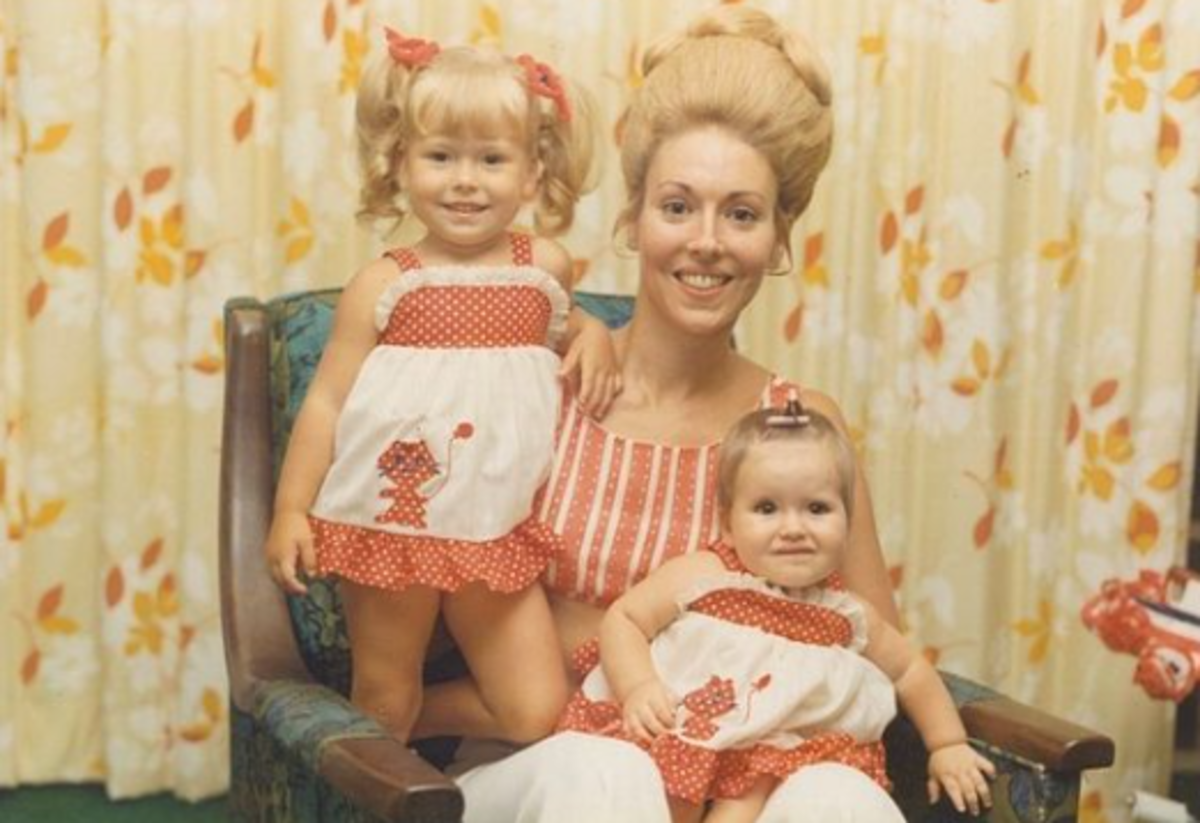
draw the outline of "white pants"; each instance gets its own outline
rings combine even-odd
[[[630,743],[568,731],[553,736],[497,762],[476,767],[457,779],[467,804],[463,823],[670,823],[670,817],[658,769],[646,753]],[[885,791],[858,770],[835,764],[822,764],[802,769],[775,789],[757,823],[904,823],[904,818]]]

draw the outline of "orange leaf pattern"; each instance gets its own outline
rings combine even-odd
[[[837,400],[854,436],[912,644],[927,656],[1061,715],[1111,718],[1123,762],[1091,781],[1080,816],[1089,823],[1113,819],[1133,762],[1142,781],[1161,780],[1163,721],[1113,670],[1122,663],[1077,625],[1078,599],[1105,574],[1166,566],[1181,549],[1196,416],[1196,301],[1200,293],[1194,175],[1200,160],[1200,21],[1145,0],[1068,4],[991,1],[880,4],[866,17],[854,5],[783,0],[770,7],[817,41],[833,66],[834,151],[790,237],[787,274],[767,280],[736,328],[738,352]],[[112,709],[78,750],[131,753],[131,758],[70,754],[69,773],[141,793],[173,787],[192,796],[220,789],[229,739],[213,563],[212,495],[225,359],[221,310],[227,298],[340,286],[379,249],[355,224],[354,92],[384,45],[378,29],[385,22],[446,44],[468,42],[536,55],[593,92],[597,113],[598,188],[586,196],[564,241],[582,289],[631,293],[639,287],[636,256],[613,248],[609,231],[624,202],[618,151],[624,105],[642,85],[647,45],[682,24],[671,4],[608,3],[602,13],[575,13],[572,4],[485,0],[449,12],[433,0],[394,4],[399,20],[375,0],[322,0],[276,15],[258,3],[205,3],[201,23],[118,4],[60,21],[52,39],[1,14],[0,118],[10,139],[0,157],[0,251],[6,385],[0,425],[0,596],[16,587],[1,634],[21,705],[63,705],[63,718],[94,711],[71,683],[90,683]],[[42,747],[69,750],[51,727],[44,742],[14,735],[11,750],[40,760]],[[410,242],[418,227],[405,226],[382,243]],[[70,61],[46,46],[56,38],[73,45]],[[0,707],[0,738],[15,726]]]

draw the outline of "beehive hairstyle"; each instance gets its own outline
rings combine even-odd
[[[627,202],[617,222],[617,232],[627,229],[640,216],[649,166],[662,142],[693,129],[708,126],[721,127],[760,151],[777,178],[779,192],[775,215],[781,243],[790,251],[789,232],[811,199],[815,184],[830,155],[832,132],[831,91],[827,70],[813,48],[798,32],[785,28],[767,13],[742,5],[722,5],[698,17],[682,32],[669,36],[649,47],[643,59],[644,81],[634,94],[625,116],[621,155]]]

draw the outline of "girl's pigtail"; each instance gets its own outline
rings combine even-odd
[[[393,231],[405,218],[399,172],[405,148],[406,133],[404,108],[409,100],[409,91],[415,75],[433,61],[441,51],[435,42],[406,36],[385,26],[386,49],[364,73],[357,96],[356,111],[358,157],[362,180],[358,218],[367,223],[382,221],[391,222]]]
[[[399,165],[404,152],[404,113],[400,107],[406,99],[411,73],[407,68],[395,63],[386,53],[367,67],[360,84],[356,104],[356,129],[358,161],[362,180],[358,218],[362,223],[391,222],[395,229],[403,220],[406,214],[400,205]]]
[[[539,234],[552,237],[564,234],[572,225],[578,200],[594,187],[593,165],[595,152],[595,111],[590,98],[581,87],[562,81],[566,107],[539,100],[537,123],[537,155],[542,165],[541,185],[534,209],[534,226]],[[561,116],[564,110],[570,112],[568,117]]]

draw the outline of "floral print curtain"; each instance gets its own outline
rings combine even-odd
[[[832,393],[845,407],[871,480],[886,551],[911,636],[941,667],[973,677],[1054,713],[1105,731],[1118,741],[1117,767],[1086,777],[1084,820],[1124,820],[1122,798],[1131,788],[1166,789],[1173,711],[1130,683],[1134,658],[1112,654],[1080,624],[1079,607],[1104,579],[1181,562],[1186,539],[1199,384],[1200,7],[1188,0],[765,0],[755,4],[806,30],[832,66],[836,98],[837,147],[812,207],[795,231],[793,272],[768,284],[739,332],[742,348],[783,374]],[[613,128],[647,41],[712,4],[707,0],[568,2],[564,0],[93,0],[4,0],[0,5],[0,619],[0,784],[101,780],[116,798],[167,789],[190,799],[221,792],[227,781],[226,693],[216,589],[216,499],[223,364],[221,306],[230,297],[339,285],[383,244],[355,226],[356,181],[352,134],[353,91],[365,60],[381,47],[381,23],[447,42],[473,42],[534,53],[590,87],[600,104],[607,157],[567,244],[578,259],[581,288],[632,292],[637,271],[609,234],[622,198]]]

